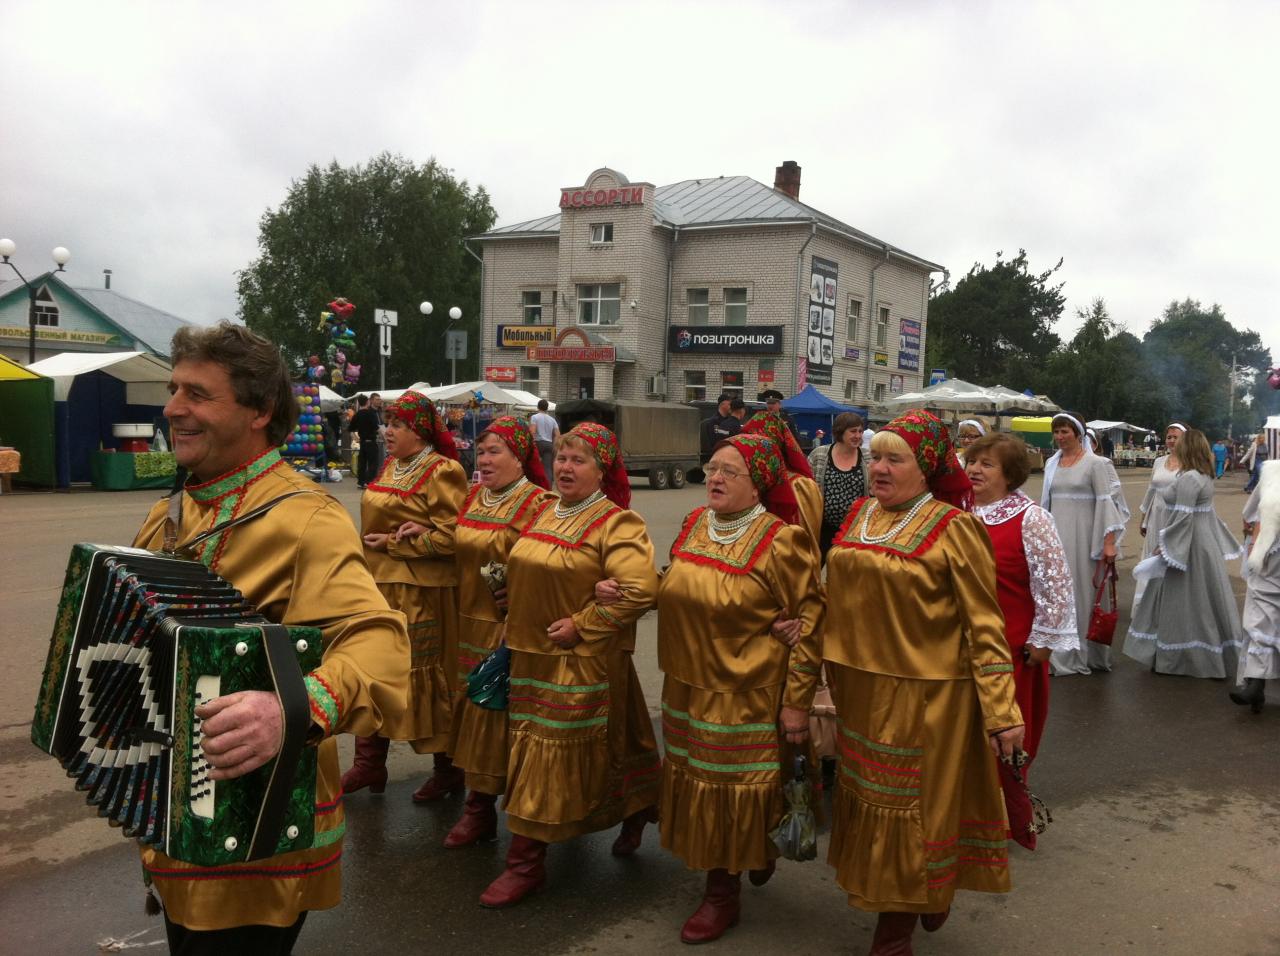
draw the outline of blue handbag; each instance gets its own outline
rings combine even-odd
[[[497,648],[474,667],[467,677],[467,696],[476,705],[486,709],[497,711],[507,710],[508,705],[510,661],[510,652],[504,643]]]

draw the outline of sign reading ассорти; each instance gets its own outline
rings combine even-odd
[[[644,203],[644,186],[625,186],[620,188],[598,189],[594,190],[588,189],[562,190],[560,202],[560,208],[572,208],[640,204]]]

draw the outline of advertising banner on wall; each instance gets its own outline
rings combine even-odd
[[[900,335],[898,361],[898,369],[918,371],[920,366],[921,328],[920,323],[914,320],[902,319],[900,323]]]
[[[515,384],[518,380],[517,368],[512,366],[484,366],[484,377],[486,381],[498,383],[508,383]]]
[[[904,376],[901,374],[890,374],[890,385],[889,390],[891,394],[902,394],[904,386]]]
[[[668,347],[672,353],[743,353],[778,354],[782,352],[783,326],[746,326],[718,327],[675,325],[670,328]]]
[[[558,333],[557,327],[552,325],[510,325],[498,324],[496,345],[501,348],[526,349],[531,346],[553,343]]]
[[[814,255],[811,260],[811,278],[805,355],[808,367],[808,382],[818,385],[831,385],[834,362],[834,342],[835,308],[837,297],[838,264]]]

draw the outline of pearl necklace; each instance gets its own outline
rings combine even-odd
[[[493,493],[486,487],[482,487],[482,500],[485,507],[497,507],[510,498],[521,488],[528,483],[528,478],[523,475],[501,492]]]
[[[736,543],[742,537],[753,522],[766,510],[762,504],[758,503],[738,517],[727,521],[721,521],[715,512],[708,509],[707,531],[711,540],[718,544],[729,545]]]
[[[867,535],[870,520],[874,512],[880,509],[878,502],[874,501],[867,507],[859,532],[859,540],[865,544],[880,544],[892,539],[908,526],[927,502],[931,501],[933,497],[931,493],[926,492],[907,513],[903,519],[883,534]]]
[[[598,490],[581,502],[565,507],[560,499],[555,506],[555,517],[563,519],[578,515],[605,497],[602,491]]]
[[[402,463],[398,458],[394,463],[392,475],[393,479],[399,480],[414,471],[425,457],[431,453],[432,448],[429,444],[406,463]]]

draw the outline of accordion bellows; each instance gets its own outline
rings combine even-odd
[[[198,562],[136,549],[77,544],[72,549],[32,726],[33,743],[56,758],[99,814],[131,836],[181,861],[203,866],[237,863],[313,846],[317,752],[304,744],[310,721],[303,675],[319,665],[323,651],[318,629],[273,626],[234,588]],[[200,748],[200,722],[193,712],[201,702],[245,690],[269,690],[279,695],[285,714],[285,741],[280,756],[248,775],[229,781],[210,782]]]

